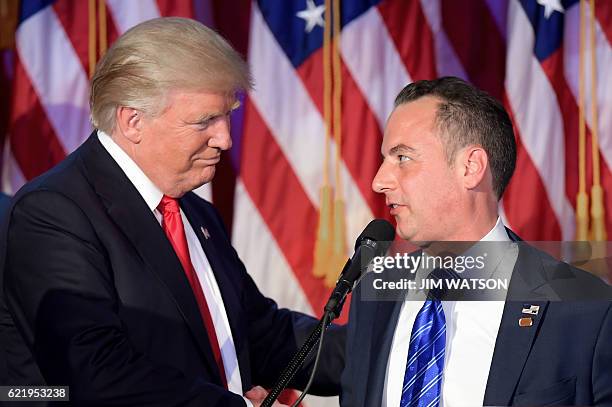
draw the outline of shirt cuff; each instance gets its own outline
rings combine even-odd
[[[253,407],[253,405],[250,400],[243,396],[243,398],[245,402],[247,407]]]

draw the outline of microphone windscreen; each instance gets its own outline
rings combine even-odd
[[[394,240],[395,234],[395,229],[391,223],[383,219],[374,219],[367,225],[360,235],[356,242],[355,249],[360,245],[362,240],[366,238],[378,242],[390,242]]]

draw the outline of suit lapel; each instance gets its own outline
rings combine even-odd
[[[513,397],[521,375],[541,323],[549,302],[543,301],[530,301],[529,304],[540,306],[539,314],[533,319],[533,325],[529,327],[519,327],[518,319],[525,316],[520,313],[523,307],[523,302],[506,302],[504,311],[497,338],[484,398],[484,405],[509,405]]]
[[[378,301],[377,308],[374,318],[372,332],[373,338],[370,350],[370,361],[369,365],[372,369],[369,374],[368,385],[365,391],[365,406],[379,405],[383,397],[384,385],[389,355],[402,304],[402,301]]]
[[[82,160],[87,177],[106,207],[108,213],[117,226],[134,246],[143,261],[154,274],[166,286],[180,313],[189,327],[207,362],[211,375],[220,381],[220,377],[196,300],[177,256],[154,215],[136,189],[112,158],[102,146],[94,133],[84,145]]]
[[[230,326],[240,370],[242,382],[244,390],[250,383],[245,380],[251,376],[250,369],[248,349],[245,345],[247,339],[244,335],[248,328],[241,323],[242,319],[234,317],[243,314],[241,303],[237,295],[238,290],[231,279],[225,259],[232,255],[227,254],[227,245],[223,245],[224,236],[220,236],[220,231],[212,227],[217,223],[211,219],[201,205],[195,206],[189,193],[179,201],[182,209],[195,232],[201,244],[219,287]]]
[[[376,310],[373,315],[372,330],[372,341],[370,349],[370,356],[369,367],[371,368],[367,382],[368,386],[365,390],[365,406],[370,406],[379,405],[383,399],[383,395],[388,362],[390,356],[393,339],[396,331],[401,310],[406,299],[404,295],[399,297],[377,302]],[[407,270],[402,270],[393,269],[385,271],[392,275],[382,278],[389,281],[405,278],[412,279],[417,275]],[[418,257],[422,254],[419,250],[410,254],[411,256]]]
[[[513,397],[521,375],[547,309],[549,302],[545,299],[550,297],[537,291],[546,281],[543,276],[543,267],[541,261],[529,247],[524,244],[520,244],[519,253],[512,276],[496,342],[485,393],[484,405],[509,405]],[[535,305],[540,307],[537,315],[522,314],[522,309],[526,306]],[[519,327],[519,320],[522,316],[532,318],[532,325],[528,327]]]

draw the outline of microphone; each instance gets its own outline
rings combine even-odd
[[[374,219],[365,228],[356,241],[355,246],[355,251],[353,257],[347,261],[332,293],[327,303],[324,308],[325,312],[330,314],[330,320],[337,318],[341,311],[346,297],[352,290],[356,280],[366,271],[369,264],[374,257],[384,255],[393,240],[395,235],[395,231],[393,227],[388,221],[381,219]]]
[[[355,252],[352,258],[348,260],[344,267],[336,285],[325,307],[323,317],[281,374],[279,379],[262,403],[261,407],[271,407],[282,391],[291,380],[318,341],[318,348],[309,380],[301,396],[291,406],[297,406],[304,398],[312,384],[317,368],[320,356],[325,332],[332,320],[339,316],[346,297],[352,290],[355,283],[367,268],[374,257],[382,255],[386,252],[395,234],[393,226],[385,220],[375,219],[368,224],[356,241]]]

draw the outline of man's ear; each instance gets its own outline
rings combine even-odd
[[[488,158],[487,154],[483,148],[479,146],[468,146],[462,153],[462,167],[464,170],[463,178],[466,189],[476,189],[486,178],[488,170]]]
[[[121,106],[117,108],[116,114],[117,128],[119,131],[118,135],[124,137],[134,144],[139,144],[142,137],[141,130],[143,122],[143,113],[140,111],[130,107]]]

